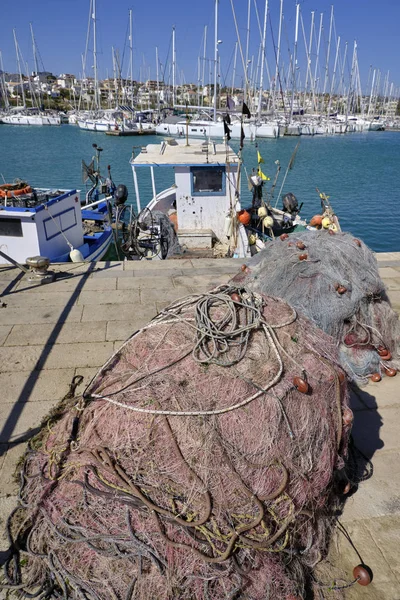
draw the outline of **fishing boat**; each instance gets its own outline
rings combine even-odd
[[[54,263],[90,261],[99,260],[106,254],[112,240],[112,228],[108,218],[107,201],[103,201],[81,206],[80,192],[74,189],[67,190],[36,188],[28,188],[31,190],[18,195],[11,192],[0,199],[0,246],[2,251],[18,262],[24,263],[29,256],[44,256]],[[0,256],[0,264],[9,262]]]
[[[189,141],[170,138],[158,144],[150,144],[142,148],[139,154],[131,159],[137,204],[137,214],[127,219],[122,216],[122,250],[128,258],[154,258],[163,259],[178,253],[189,255],[216,257],[224,256],[242,258],[250,256],[247,232],[245,228],[247,211],[242,210],[240,202],[240,158],[228,145],[198,140]],[[150,172],[153,197],[148,205],[142,211],[137,172],[146,168]],[[174,184],[157,193],[154,169],[171,168],[174,173]]]
[[[80,190],[67,189],[34,188],[24,181],[18,180],[11,184],[0,185],[0,247],[3,253],[20,263],[25,263],[27,258],[37,256],[47,257],[53,263],[93,261],[100,260],[104,257],[113,239],[113,228],[112,223],[115,219],[115,206],[122,207],[127,200],[127,188],[123,185],[115,186],[111,176],[111,169],[108,165],[108,178],[103,177],[100,172],[100,156],[102,149],[96,144],[92,144],[96,154],[88,165],[82,160],[83,181],[91,183],[82,200]],[[6,257],[0,254],[0,263],[8,263]]]

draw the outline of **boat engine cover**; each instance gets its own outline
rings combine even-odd
[[[286,194],[283,198],[283,204],[284,210],[285,210],[290,213],[293,213],[298,212],[298,202],[296,196],[292,193],[291,192]]]
[[[128,191],[127,187],[123,184],[119,184],[115,192],[115,198],[117,205],[121,205],[125,203],[128,197]]]

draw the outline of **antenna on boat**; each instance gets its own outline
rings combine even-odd
[[[186,101],[186,146],[189,146],[189,142],[188,129],[189,122],[188,105]]]

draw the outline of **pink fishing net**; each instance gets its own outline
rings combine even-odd
[[[334,519],[333,512],[341,493],[335,485],[344,468],[352,419],[345,376],[338,362],[336,342],[281,300],[248,292],[241,287],[225,286],[203,295],[188,297],[172,305],[140,331],[133,335],[99,372],[82,398],[66,403],[32,443],[21,473],[20,505],[8,522],[12,552],[6,566],[6,586],[24,593],[42,593],[44,597],[102,600],[117,599],[230,600],[300,600],[316,586],[312,569],[325,556]]]

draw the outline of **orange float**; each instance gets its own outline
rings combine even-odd
[[[237,218],[243,225],[247,225],[250,223],[251,219],[251,215],[244,209],[238,212],[237,213]]]
[[[322,222],[323,216],[321,215],[314,215],[310,221],[310,226],[311,226],[315,227],[322,226]]]

